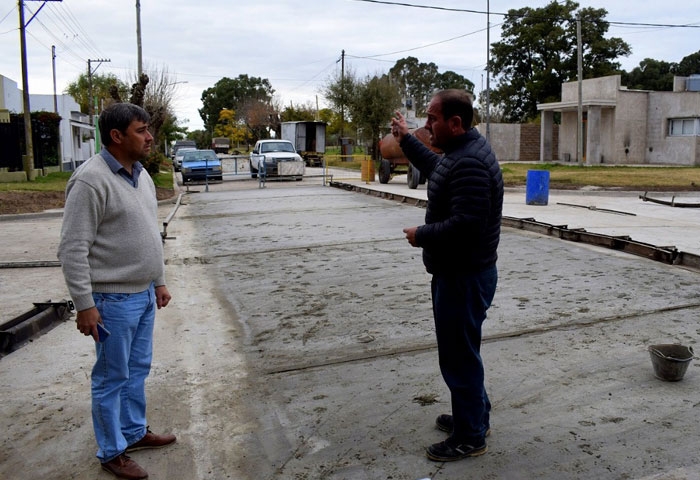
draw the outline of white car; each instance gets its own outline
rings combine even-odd
[[[186,151],[198,150],[194,147],[180,147],[177,151],[174,157],[173,162],[174,171],[179,172],[181,169],[183,156]]]
[[[292,177],[300,181],[305,173],[305,164],[301,156],[297,153],[293,144],[289,140],[269,139],[257,141],[249,157],[250,169],[252,178],[257,178],[258,174],[263,175],[267,177],[271,176]]]

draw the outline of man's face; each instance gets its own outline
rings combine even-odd
[[[134,120],[130,124],[125,133],[118,132],[118,137],[120,140],[120,150],[131,160],[136,161],[144,159],[150,154],[153,138],[148,128],[148,124],[138,120]]]
[[[425,126],[425,128],[431,133],[430,142],[433,147],[441,148],[445,146],[447,141],[453,136],[452,130],[448,120],[445,120],[443,117],[441,101],[433,97],[427,109],[427,120]]]

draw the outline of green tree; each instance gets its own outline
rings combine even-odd
[[[349,110],[350,99],[353,98],[355,90],[359,84],[359,82],[352,68],[346,68],[345,72],[336,72],[336,74],[328,79],[326,84],[323,89],[323,94],[330,104],[333,109],[338,115],[338,137],[344,136],[349,117],[351,117]]]
[[[163,124],[161,128],[161,133],[168,145],[170,145],[177,140],[186,138],[187,133],[187,128],[178,124],[178,120],[174,115],[167,118]],[[166,153],[170,153],[169,151]]]
[[[187,138],[196,142],[197,148],[202,149],[208,149],[211,147],[212,137],[211,133],[206,130],[195,130],[187,133]]]
[[[659,91],[671,91],[673,87],[673,81],[675,65],[671,63],[649,59],[645,59],[629,73],[625,72],[622,73],[622,84],[630,89],[652,90]]]
[[[423,63],[414,57],[407,57],[397,61],[395,65],[390,69],[389,73],[392,81],[396,83],[402,96],[407,102],[412,101],[412,107],[415,111],[417,116],[424,116],[427,107],[435,91],[451,88],[463,89],[473,93],[474,85],[470,80],[452,71],[439,72],[436,63]]]
[[[92,83],[93,97],[96,97],[98,105],[102,105],[104,101],[110,101],[111,97],[110,90],[114,86],[120,94],[125,97],[128,95],[129,87],[126,83],[119,79],[113,74],[109,73],[104,75],[96,74],[92,74]],[[77,79],[69,84],[63,92],[73,97],[80,106],[82,112],[87,114],[90,110],[90,104],[89,95],[90,89],[88,75],[85,73],[79,75]],[[92,103],[94,106],[94,99]]]
[[[304,105],[299,105],[295,106],[291,104],[283,110],[280,115],[282,121],[314,121],[316,118],[316,111],[310,104]]]
[[[401,98],[398,88],[390,79],[388,75],[368,77],[363,81],[356,84],[349,105],[351,115],[356,128],[361,128],[365,134],[369,134],[372,142],[371,147],[372,159],[379,160],[378,144],[381,137],[382,130],[386,128],[393,114],[401,104]]]
[[[683,76],[689,76],[693,74],[700,74],[700,50],[683,58],[679,63],[676,68],[674,72],[676,75]]]
[[[400,92],[409,106],[411,101],[417,116],[423,116],[432,95],[438,82],[439,77],[438,66],[434,63],[421,63],[416,57],[408,57],[398,60],[396,63],[389,71],[392,81],[396,82]]]
[[[336,111],[330,108],[324,108],[319,110],[319,120],[325,122],[327,125],[326,130],[326,134],[329,138],[338,136],[340,131],[340,122],[341,124],[340,114]]]
[[[259,103],[271,106],[274,90],[268,80],[243,74],[234,79],[225,77],[220,80],[212,87],[203,92],[201,98],[203,107],[198,110],[206,129],[211,132],[214,128],[218,121],[220,112],[226,108],[238,112],[239,119],[243,119],[251,107]]]
[[[471,93],[474,91],[474,83],[453,71],[447,71],[438,75],[438,80],[436,86],[438,90],[457,89],[465,90]]]
[[[577,51],[576,14],[579,4],[570,0],[559,3],[553,1],[544,7],[535,9],[528,7],[510,10],[502,28],[501,41],[492,44],[490,70],[498,79],[498,86],[491,91],[490,99],[503,113],[505,121],[524,122],[537,118],[537,104],[559,100],[561,84],[577,79]],[[604,38],[610,24],[603,19],[608,12],[604,9],[583,8],[578,13],[581,17],[582,31],[581,35],[584,79],[618,73],[621,65],[614,60],[621,56],[627,56],[631,52],[629,45],[619,38]]]

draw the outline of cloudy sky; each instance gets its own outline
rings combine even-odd
[[[224,77],[234,78],[241,74],[269,79],[279,102],[327,106],[321,92],[331,77],[339,73],[341,52],[345,50],[345,66],[361,77],[387,72],[397,60],[409,56],[437,64],[440,73],[451,69],[475,83],[477,96],[486,85],[487,25],[490,24],[490,42],[498,41],[504,12],[526,6],[539,9],[551,0],[390,0],[386,2],[355,0],[140,0],[142,50],[144,69],[166,70],[177,86],[176,113],[182,124],[191,130],[203,127],[199,113],[202,92]],[[86,72],[88,60],[111,60],[94,66],[98,74],[112,73],[126,81],[137,68],[136,0],[73,0],[51,1],[25,0],[25,22],[29,22],[27,29],[28,82],[30,93],[53,94],[52,51],[52,44],[56,46],[56,87],[59,94],[82,72]],[[700,2],[693,0],[636,1],[626,0],[580,0],[581,7],[606,8],[611,26],[607,36],[620,37],[632,46],[632,56],[620,60],[624,69],[630,71],[646,58],[676,62],[700,49],[700,28],[677,28],[670,25],[700,25]],[[0,4],[0,73],[22,85],[18,1],[2,0]],[[406,5],[421,5],[438,8],[417,8]]]

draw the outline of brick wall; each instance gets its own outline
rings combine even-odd
[[[540,144],[541,126],[538,124],[520,124],[521,130],[519,152],[519,160],[524,161],[540,161]],[[558,148],[558,134],[559,132],[558,125],[553,125],[553,160],[559,159]]]

